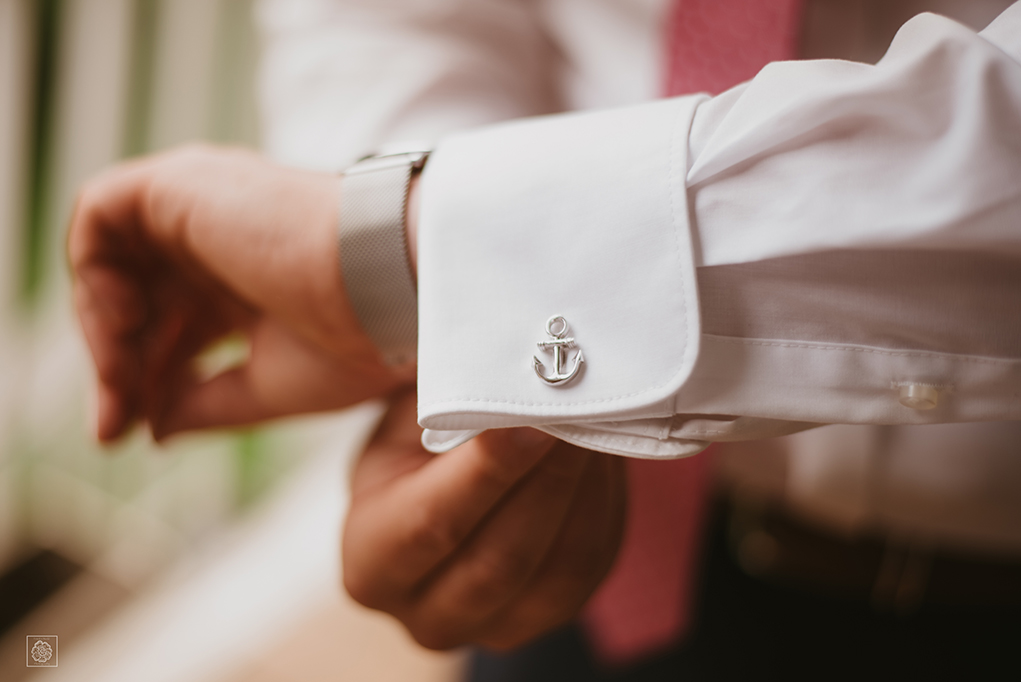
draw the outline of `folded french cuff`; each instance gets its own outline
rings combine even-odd
[[[486,428],[534,425],[555,434],[579,436],[578,423],[671,416],[673,397],[691,373],[697,357],[700,332],[692,239],[685,187],[688,133],[697,98],[678,98],[632,108],[530,119],[457,134],[440,143],[423,176],[419,237],[419,422],[428,429],[423,441],[433,450],[445,450]],[[553,386],[537,376],[557,373],[553,352],[537,344],[552,340],[546,321],[560,315],[571,327],[562,336],[576,342],[563,352],[561,374],[571,373],[583,352],[584,362],[573,379]],[[598,448],[632,455],[625,441]]]

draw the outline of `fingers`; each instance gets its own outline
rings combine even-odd
[[[163,402],[183,377],[189,375],[192,359],[209,341],[227,331],[231,316],[225,306],[211,307],[192,304],[189,298],[212,299],[179,281],[142,280],[118,269],[94,265],[84,270],[75,283],[74,292],[76,310],[97,370],[97,437],[105,442],[114,440],[122,434],[136,417],[148,417],[161,411]]]
[[[178,358],[179,380],[158,381],[156,389],[162,391],[164,400],[148,417],[154,436],[158,441],[178,432],[204,428],[237,426],[291,414],[338,409],[364,400],[380,387],[390,388],[398,378],[375,365],[364,367],[348,361],[339,361],[329,353],[314,346],[280,324],[263,317],[250,330],[251,350],[246,364],[203,381],[196,376],[190,365],[194,355],[200,348],[185,347],[183,356]]]
[[[505,609],[496,615],[475,637],[475,642],[487,647],[500,650],[516,647],[567,622],[576,616],[611,568],[618,551],[624,527],[624,511],[626,494],[623,462],[620,458],[594,453],[573,501],[568,517],[537,574],[527,588]]]
[[[144,304],[130,282],[114,271],[94,268],[75,284],[74,298],[82,329],[93,358],[97,374],[97,414],[96,437],[104,442],[116,439],[130,424],[137,412],[136,398],[138,394],[142,363],[136,339],[136,335],[145,320]]]
[[[142,160],[120,165],[99,176],[86,185],[78,196],[68,235],[67,249],[71,269],[77,275],[95,266],[110,267],[115,265],[125,267],[129,265],[128,258],[146,246],[141,238],[144,227],[143,212],[152,175],[152,161]]]
[[[352,497],[361,502],[373,496],[382,487],[418,469],[434,460],[436,456],[424,449],[421,444],[422,429],[417,423],[417,395],[414,388],[410,388],[391,398],[391,404],[364,453],[358,460],[352,473],[351,488]]]
[[[170,375],[167,370],[173,358],[178,355],[178,365],[186,366],[190,357],[182,359],[182,342],[190,340],[194,354],[208,340],[210,326],[194,311],[207,306],[219,294],[193,285],[194,273],[184,273],[183,266],[170,267],[171,243],[166,239],[157,244],[150,209],[153,182],[160,162],[153,158],[121,164],[90,181],[80,193],[71,222],[67,243],[68,257],[74,278],[75,306],[97,370],[97,439],[108,442],[121,436],[135,418],[159,411]],[[186,334],[183,326],[197,323],[201,333]]]
[[[442,649],[474,641],[498,648],[517,645],[570,619],[577,613],[612,565],[623,528],[625,490],[620,460],[554,441],[528,429],[491,431],[443,455],[432,456],[419,445],[421,430],[414,423],[414,393],[398,398],[355,470],[352,501],[343,539],[344,583],[358,602],[396,615],[423,646]]]
[[[431,648],[446,648],[474,639],[479,629],[498,611],[516,599],[536,573],[559,533],[578,485],[589,464],[590,453],[574,447],[558,447],[548,454],[484,521],[445,566],[419,590],[421,596],[411,604],[405,619],[409,628],[418,641]]]
[[[557,441],[529,428],[488,432],[447,453],[431,457],[417,441],[410,446],[384,432],[368,447],[355,473],[355,491],[346,524],[343,543],[345,586],[355,599],[371,607],[387,610],[400,609],[414,588],[440,564],[449,559],[511,490],[532,470]],[[390,476],[387,470],[407,471],[401,476]],[[378,485],[366,485],[366,476]],[[413,412],[406,419],[413,422]]]
[[[268,406],[261,402],[257,393],[252,387],[250,368],[246,366],[224,372],[205,382],[188,382],[177,391],[177,395],[167,399],[161,410],[151,418],[150,425],[154,439],[161,441],[175,433],[211,427],[225,427],[249,424],[279,415]]]
[[[98,371],[97,436],[103,441],[119,437],[139,415],[151,420],[157,439],[181,430],[243,424],[281,415],[338,408],[393,389],[408,377],[383,365],[371,341],[360,330],[344,294],[334,248],[338,181],[333,176],[282,169],[249,153],[194,147],[114,167],[88,184],[80,194],[68,236],[68,256],[75,279],[76,307]],[[239,316],[251,323],[267,317],[309,342],[303,347],[290,338],[254,356],[254,364],[205,384],[194,379],[191,366],[194,356],[228,327],[237,328]],[[310,228],[294,232],[294,223]]]
[[[140,412],[139,400],[143,361],[137,337],[147,318],[145,295],[134,271],[145,264],[142,243],[133,232],[137,226],[138,197],[144,185],[145,173],[141,164],[129,164],[94,181],[79,196],[68,237],[68,255],[74,279],[74,299],[76,311],[97,370],[96,438],[107,443],[123,434]]]

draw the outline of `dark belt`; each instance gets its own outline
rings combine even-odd
[[[969,607],[1016,607],[1021,605],[1021,557],[986,556],[933,550],[917,543],[897,542],[875,535],[846,538],[829,533],[775,509],[747,507],[732,502],[729,506],[728,533],[731,547],[738,562],[746,572],[763,580],[833,596],[869,601],[876,609],[910,613],[925,605]]]

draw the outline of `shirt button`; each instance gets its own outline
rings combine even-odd
[[[899,400],[902,405],[909,408],[919,410],[928,410],[936,408],[938,404],[938,391],[935,387],[918,384],[908,384],[900,387],[900,395]]]

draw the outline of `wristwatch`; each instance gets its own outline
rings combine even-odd
[[[387,364],[396,365],[414,360],[417,353],[417,287],[411,264],[406,231],[407,204],[411,180],[424,166],[430,151],[418,149],[364,157],[342,174],[338,250],[341,270],[349,299],[362,326],[382,354]]]

